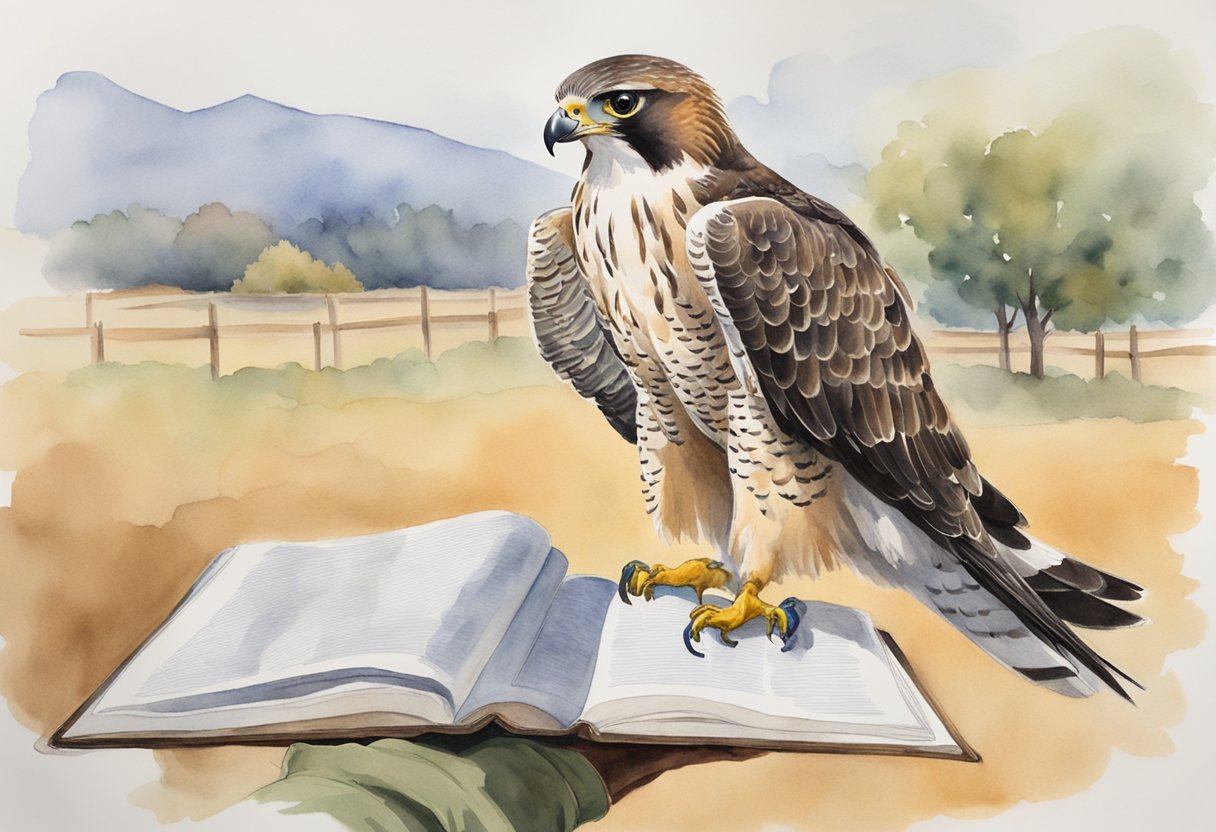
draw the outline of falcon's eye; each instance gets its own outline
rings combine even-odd
[[[623,118],[633,115],[641,105],[641,98],[634,92],[618,92],[610,94],[605,102],[605,110],[609,115],[619,118]]]

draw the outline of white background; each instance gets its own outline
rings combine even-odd
[[[474,144],[499,148],[575,175],[578,153],[549,159],[538,140],[556,85],[567,72],[597,57],[625,52],[659,53],[687,63],[711,80],[726,101],[745,94],[764,100],[772,64],[797,53],[818,52],[840,62],[863,52],[880,61],[884,47],[915,39],[938,39],[937,54],[972,56],[989,42],[1017,58],[1055,49],[1071,35],[1110,25],[1137,24],[1157,30],[1194,54],[1206,78],[1205,99],[1216,100],[1216,4],[1206,0],[1069,0],[870,2],[600,2],[469,3],[350,0],[346,3],[263,0],[42,2],[8,3],[0,21],[0,304],[48,291],[37,274],[43,247],[10,231],[19,177],[28,159],[26,130],[38,96],[69,70],[95,70],[133,91],[183,110],[199,109],[248,93],[313,112],[340,112],[413,124]],[[1173,656],[1169,664],[1183,678],[1191,713],[1172,733],[1178,751],[1168,758],[1133,758],[1116,751],[1106,774],[1094,787],[1066,800],[1018,806],[992,819],[962,821],[940,818],[915,826],[918,831],[1214,829],[1211,797],[1216,729],[1216,656],[1209,636],[1200,648]],[[33,752],[34,736],[0,708],[0,829],[160,829],[150,814],[127,803],[130,790],[159,776],[148,751],[110,751],[75,757],[50,757]],[[1195,598],[1206,611],[1216,610],[1214,491],[1211,469],[1216,443],[1210,432],[1193,440],[1188,464],[1205,463],[1200,526],[1173,544],[1187,555],[1186,573],[1202,582]],[[268,829],[266,813],[247,805],[214,818],[207,827]],[[1216,216],[1215,188],[1199,199],[1210,224]],[[296,817],[288,825],[293,829],[324,827],[322,819]],[[0,499],[8,481],[0,474]]]

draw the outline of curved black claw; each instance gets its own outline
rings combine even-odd
[[[621,600],[625,603],[631,605],[631,602],[628,596],[628,585],[631,579],[637,570],[641,569],[648,572],[650,568],[649,565],[639,560],[634,560],[629,562],[623,567],[620,579],[618,583],[618,594]]]
[[[683,638],[685,646],[691,654],[697,657],[703,658],[705,657],[704,653],[697,651],[693,646],[691,638],[691,631],[693,624],[691,620],[683,631]]]
[[[790,597],[784,600],[777,607],[786,614],[787,627],[785,631],[780,633],[783,643],[782,652],[787,652],[792,649],[793,645],[791,641],[801,622],[801,616],[798,610],[798,599]]]
[[[722,630],[719,630],[719,637],[721,642],[725,645],[732,648],[737,647],[738,642],[727,635],[726,631]]]

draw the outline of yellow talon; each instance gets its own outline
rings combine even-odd
[[[652,574],[650,570],[643,569],[639,569],[635,571],[628,584],[628,590],[632,595],[642,595],[644,585]],[[663,568],[660,564],[656,568]]]
[[[787,617],[785,611],[777,607],[770,607],[771,612],[766,611],[767,625],[766,635],[771,638],[776,626],[779,632],[785,633],[789,630]]]
[[[703,655],[692,648],[691,642],[700,642],[700,634],[707,629],[718,629],[721,642],[732,647],[738,644],[728,634],[754,618],[763,616],[767,623],[767,634],[771,637],[774,631],[778,632],[788,647],[790,638],[798,625],[796,608],[794,599],[788,599],[779,606],[769,605],[758,598],[759,585],[749,580],[742,588],[732,604],[727,607],[717,607],[713,605],[702,605],[694,609],[690,615],[690,623],[685,632],[685,643],[690,651],[699,656]]]
[[[639,561],[632,561],[624,567],[618,587],[619,594],[623,601],[629,603],[628,595],[641,596],[648,600],[652,600],[655,587],[661,586],[694,588],[700,602],[706,589],[726,587],[731,579],[731,573],[724,568],[721,562],[706,557],[687,561],[673,568],[658,564],[651,566]]]

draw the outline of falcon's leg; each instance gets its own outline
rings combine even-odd
[[[624,566],[618,588],[620,597],[628,604],[630,595],[652,598],[655,586],[692,587],[700,600],[706,589],[737,587],[737,572],[727,553],[732,506],[731,486],[726,470],[726,456],[696,428],[680,406],[663,402],[667,420],[660,422],[647,394],[639,395],[638,420],[638,443],[645,503],[661,538],[670,543],[684,539],[704,542],[712,546],[717,556],[691,559],[673,568],[634,560]]]
[[[759,599],[759,592],[770,580],[791,573],[811,575],[829,564],[829,543],[823,531],[831,525],[822,522],[816,507],[827,493],[830,464],[810,448],[786,436],[774,423],[763,400],[739,389],[730,398],[728,451],[732,490],[732,515],[729,546],[745,580],[734,602],[728,608],[705,604],[693,610],[684,638],[690,651],[705,629],[717,629],[724,644],[735,646],[729,634],[750,620],[764,616],[769,634],[778,633],[788,649],[800,619],[797,600],[790,598],[775,607]]]
[[[758,594],[762,586],[759,580],[750,580],[744,583],[731,606],[702,605],[692,610],[690,623],[685,631],[685,642],[691,652],[699,656],[703,655],[694,649],[691,642],[699,642],[701,634],[705,629],[718,629],[720,641],[733,648],[737,643],[728,634],[752,619],[763,616],[767,622],[767,634],[771,637],[775,632],[781,637],[784,644],[783,651],[789,648],[789,641],[800,623],[795,599],[790,598],[775,607],[759,599]]]

